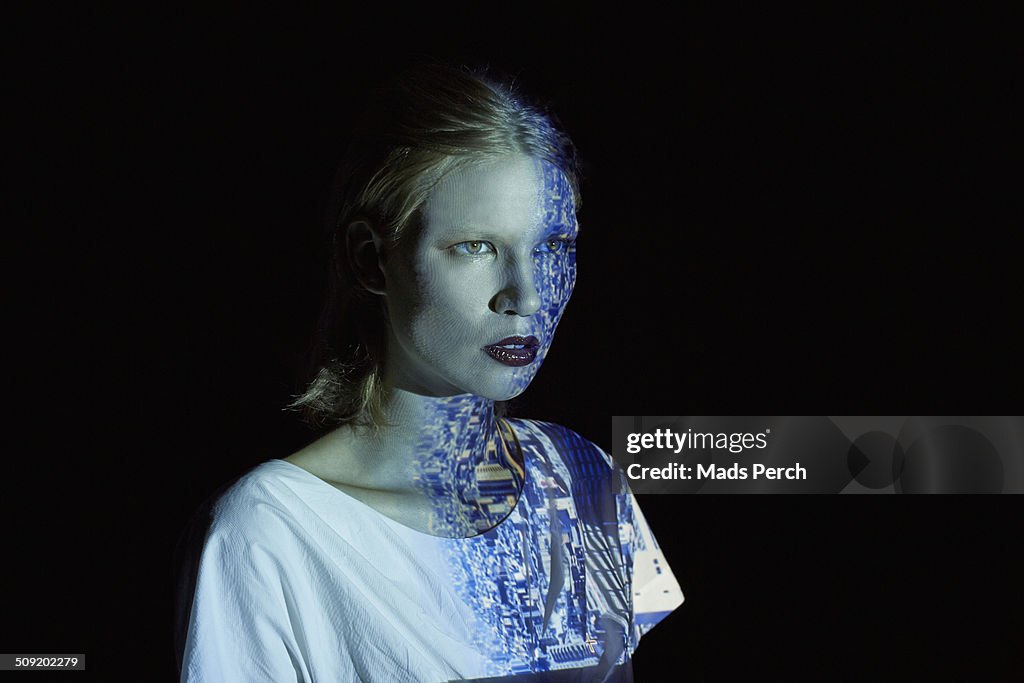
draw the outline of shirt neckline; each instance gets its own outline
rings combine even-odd
[[[361,508],[371,515],[384,520],[389,525],[405,533],[441,541],[469,541],[482,538],[496,534],[499,528],[508,521],[524,502],[529,479],[529,470],[527,450],[523,448],[523,456],[524,468],[523,483],[515,504],[509,512],[492,527],[481,533],[466,537],[451,537],[435,535],[413,528],[386,515],[375,509],[364,502],[339,489],[305,469],[286,460],[277,458],[266,461],[270,463],[281,463],[291,470],[298,471],[302,475],[313,480],[319,484]]]

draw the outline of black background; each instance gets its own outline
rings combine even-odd
[[[296,390],[327,274],[317,212],[362,96],[382,79],[423,56],[451,58],[516,74],[525,90],[550,103],[581,150],[585,165],[578,287],[545,366],[514,412],[564,424],[608,448],[612,415],[845,414],[1006,414],[1020,410],[1019,211],[1020,44],[1013,17],[890,13],[827,16],[736,8],[716,16],[691,11],[659,15],[540,14],[513,6],[485,15],[441,16],[382,7],[377,15],[260,10],[115,10],[110,7],[47,11],[10,21],[18,36],[8,49],[10,91],[12,168],[7,279],[11,388],[4,500],[10,505],[2,652],[87,652],[89,669],[102,680],[171,680],[176,676],[172,642],[172,551],[193,510],[220,486],[257,462],[290,454],[315,437],[281,407]],[[1015,497],[647,497],[640,501],[687,596],[687,603],[645,637],[634,661],[637,680],[787,678],[854,680],[1018,677],[1024,673],[1019,503]]]

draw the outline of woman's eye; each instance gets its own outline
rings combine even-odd
[[[483,241],[469,241],[456,244],[452,247],[457,253],[469,255],[480,255],[493,252],[494,248],[490,243]]]
[[[551,239],[542,243],[537,250],[542,253],[553,253],[557,254],[567,251],[570,245],[570,241],[566,239]]]

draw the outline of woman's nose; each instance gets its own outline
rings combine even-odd
[[[493,311],[510,315],[528,316],[537,312],[541,305],[540,295],[535,284],[532,273],[520,272],[514,278],[493,297],[491,307]]]

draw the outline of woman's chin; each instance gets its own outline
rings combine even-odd
[[[524,388],[517,389],[513,391],[507,392],[498,397],[493,400],[497,401],[508,401],[516,398],[525,392],[526,387],[522,387]]]
[[[528,378],[520,378],[516,381],[511,382],[507,381],[497,381],[492,383],[488,382],[485,386],[481,385],[476,387],[477,391],[472,392],[477,395],[495,401],[507,401],[515,398],[525,392],[532,380],[532,376]]]

